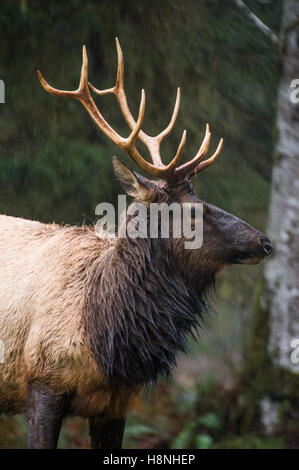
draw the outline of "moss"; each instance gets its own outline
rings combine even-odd
[[[265,287],[264,279],[257,288],[254,304],[251,337],[248,353],[247,362],[243,370],[242,376],[242,380],[246,389],[244,396],[244,414],[242,426],[242,432],[247,432],[261,428],[260,403],[264,397],[268,397],[278,404],[278,426],[298,420],[298,401],[299,375],[295,374],[290,371],[275,365],[273,360],[274,358],[269,356],[268,349],[268,344],[270,328],[270,309],[269,300],[270,296]]]
[[[264,280],[257,286],[254,302],[252,327],[251,332],[251,338],[249,346],[248,357],[243,373],[243,380],[246,386],[246,390],[244,400],[244,416],[242,426],[242,431],[247,432],[252,429],[260,428],[260,414],[259,405],[262,397],[268,394],[270,390],[270,359],[268,354],[267,347],[269,336],[269,307],[264,288],[265,283]]]

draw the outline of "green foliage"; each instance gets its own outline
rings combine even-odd
[[[207,428],[213,430],[218,430],[221,426],[220,427],[220,422],[218,416],[214,413],[206,413],[199,418],[199,424],[201,424],[205,426]]]
[[[167,386],[161,382],[144,405],[144,408],[138,408],[129,419],[128,430],[125,435],[125,447],[136,448],[162,447],[176,449],[192,448],[203,449],[264,449],[285,448],[296,439],[297,434],[295,428],[284,435],[280,433],[279,429],[271,436],[264,434],[260,427],[252,428],[250,432],[244,431],[242,419],[247,405],[244,399],[246,395],[246,389],[242,384],[242,376],[236,376],[234,386],[230,389],[225,389],[217,378],[209,377],[200,384],[195,385],[188,390],[172,383]],[[190,391],[193,397],[188,407],[181,406]],[[130,431],[130,427],[135,428],[137,422],[140,432],[135,435]],[[164,426],[158,421],[163,411]],[[289,408],[286,402],[283,407]],[[144,432],[142,427],[145,423]]]
[[[211,447],[213,443],[213,437],[209,434],[205,433],[201,433],[197,434],[197,429],[201,429],[202,427],[208,430],[218,430],[220,427],[220,422],[218,416],[214,413],[206,413],[199,417],[200,418],[196,417],[189,421],[189,420],[186,421],[182,430],[173,440],[171,444],[171,448],[176,449],[183,449],[191,446],[191,444],[194,440],[194,448],[201,449],[206,449]]]
[[[194,431],[196,427],[196,421],[186,421],[186,422],[183,429],[175,438],[172,442],[171,447],[171,448],[176,449],[182,449],[186,448],[190,446],[190,442],[194,433]]]
[[[213,442],[213,438],[208,434],[201,434],[195,437],[195,448],[198,449],[208,449],[212,447]]]

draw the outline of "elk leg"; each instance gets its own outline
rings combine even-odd
[[[63,418],[66,414],[68,401],[66,395],[56,393],[49,387],[38,382],[32,382],[29,387],[27,411],[27,440],[28,448],[35,449],[55,449],[56,447]]]
[[[106,419],[102,417],[94,417],[89,419],[89,429],[91,440],[91,447],[94,449],[122,449],[122,444],[123,439],[125,424],[125,418],[120,417],[115,419]]]

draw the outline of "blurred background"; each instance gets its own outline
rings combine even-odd
[[[95,222],[94,208],[101,201],[116,202],[118,193],[123,192],[113,175],[111,157],[115,154],[132,167],[126,156],[98,132],[85,110],[78,103],[49,96],[40,86],[35,72],[39,68],[49,83],[58,88],[77,89],[80,71],[82,45],[86,44],[89,57],[89,79],[98,89],[114,86],[116,71],[116,53],[114,37],[118,36],[124,53],[126,91],[131,109],[137,114],[141,87],[146,89],[147,103],[144,130],[154,135],[165,127],[172,113],[177,85],[182,87],[181,111],[173,134],[163,144],[162,151],[166,162],[176,149],[183,129],[189,130],[184,158],[192,158],[203,137],[206,121],[212,128],[212,151],[222,135],[225,139],[222,154],[214,166],[193,181],[200,197],[238,216],[270,236],[274,244],[274,253],[269,261],[258,266],[235,266],[227,269],[220,279],[211,300],[212,310],[203,327],[199,343],[191,342],[189,355],[181,356],[170,380],[159,382],[155,388],[146,390],[129,417],[125,435],[124,448],[299,448],[298,369],[299,358],[294,340],[299,339],[298,233],[299,228],[298,190],[299,106],[293,80],[299,78],[299,9],[297,0],[188,0],[115,1],[86,0],[60,1],[13,0],[1,3],[0,28],[0,78],[5,82],[5,103],[0,105],[0,201],[2,213],[50,222],[77,224]],[[21,448],[26,446],[25,418],[2,415],[0,419],[0,448]],[[60,448],[89,447],[87,422],[78,418],[69,418],[64,423],[59,443]],[[95,99],[101,110],[113,127],[126,136],[128,132],[114,97],[105,96]]]

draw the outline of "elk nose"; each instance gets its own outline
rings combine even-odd
[[[261,242],[265,255],[268,256],[271,254],[272,250],[272,245],[270,241],[267,237],[263,237],[262,239],[261,237]]]

